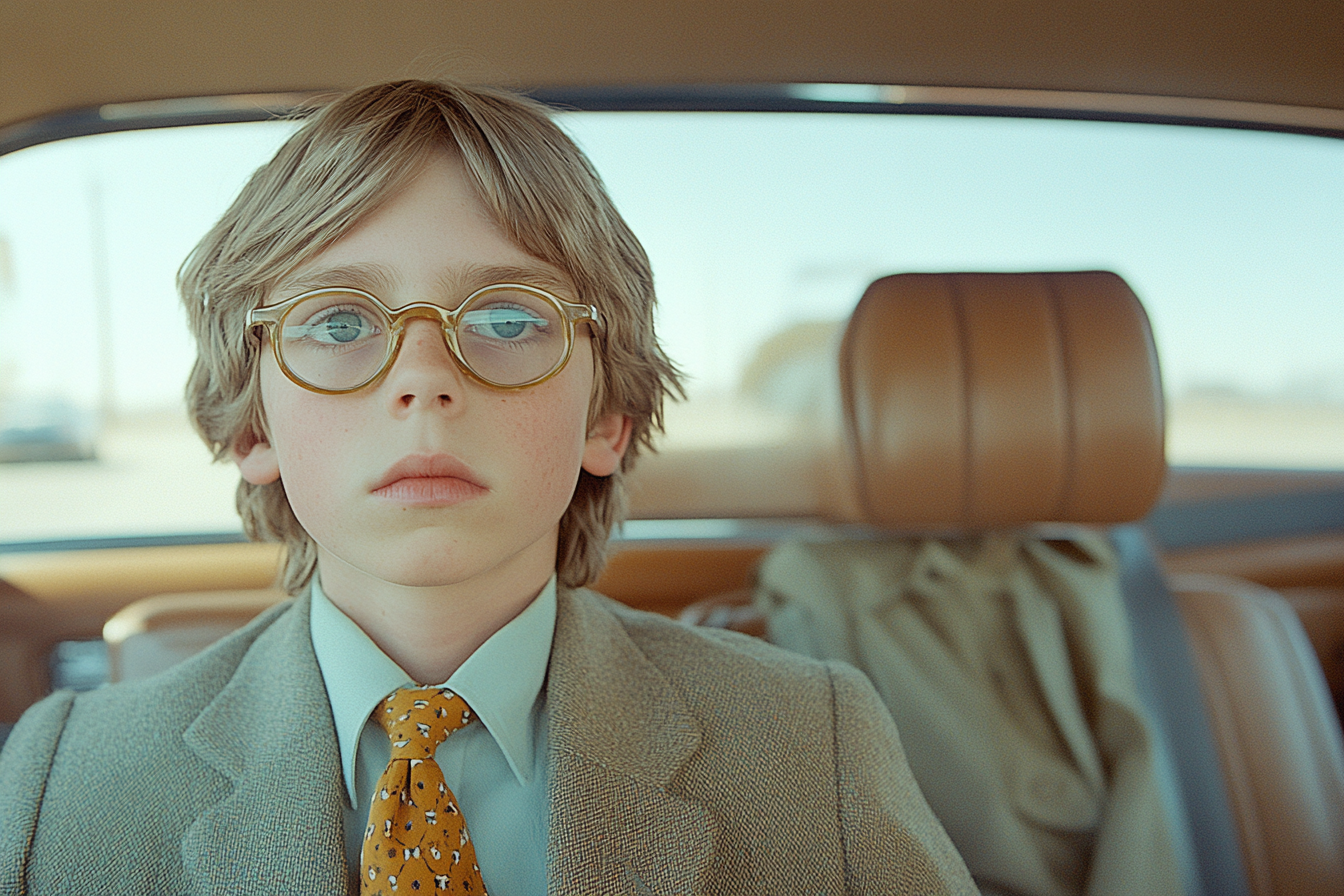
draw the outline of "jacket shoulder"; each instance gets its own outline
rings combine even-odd
[[[87,721],[99,729],[136,730],[143,735],[166,728],[182,728],[228,684],[243,658],[259,636],[290,610],[293,602],[286,602],[264,612],[243,627],[225,636],[199,653],[160,673],[138,681],[115,684],[77,695],[71,704],[70,725],[82,727]]]
[[[673,790],[717,815],[726,854],[754,853],[771,857],[766,866],[750,866],[741,881],[757,880],[787,866],[792,856],[810,852],[819,864],[808,865],[818,875],[830,874],[850,892],[975,893],[968,873],[920,792],[907,765],[894,722],[865,674],[842,662],[813,660],[739,633],[691,626],[630,608],[588,591],[572,594],[588,625],[617,627],[602,634],[618,639],[621,631],[676,692],[691,715],[698,739],[692,756],[679,771]]]
[[[142,681],[118,684],[83,693],[57,692],[30,708],[15,727],[0,757],[0,859],[0,892],[22,892],[24,880],[36,890],[71,879],[70,843],[78,843],[92,854],[104,853],[98,869],[114,876],[143,876],[146,886],[159,879],[168,890],[179,869],[175,844],[192,819],[192,807],[223,792],[225,780],[184,748],[186,730],[229,683],[256,639],[290,610],[282,604],[179,665]],[[143,851],[125,850],[125,842],[141,842]],[[173,781],[168,791],[151,784],[156,781]],[[78,867],[81,874],[96,866]]]
[[[51,695],[29,708],[8,738],[0,755],[0,805],[5,808],[0,814],[0,892],[22,892],[29,848],[35,833],[43,789],[33,783],[46,781],[75,696],[72,692],[62,691]]]
[[[74,770],[77,778],[97,774],[104,780],[135,779],[145,767],[159,761],[160,751],[146,747],[180,744],[183,732],[228,683],[257,637],[288,611],[288,603],[269,610],[200,653],[159,674],[140,681],[120,683],[81,693],[58,691],[28,709],[7,741],[0,766],[0,788],[22,767],[29,787],[45,798],[67,777],[60,770]],[[0,805],[8,801],[8,792],[0,793]]]

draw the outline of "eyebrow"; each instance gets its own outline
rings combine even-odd
[[[521,283],[554,292],[563,298],[573,298],[576,291],[570,279],[546,266],[485,265],[469,264],[452,269],[438,278],[436,286],[442,296],[462,298],[482,287],[499,283]],[[312,270],[281,280],[273,291],[278,302],[311,290],[334,287],[351,287],[361,289],[382,297],[396,290],[399,279],[391,269],[377,264],[350,264]]]
[[[279,301],[316,289],[332,287],[355,287],[375,294],[389,292],[395,287],[396,277],[385,267],[372,264],[351,264],[313,270],[282,279],[272,291]]]
[[[461,293],[463,297],[471,292],[486,286],[501,283],[516,283],[533,286],[557,293],[563,298],[573,298],[576,290],[569,278],[547,266],[537,265],[520,266],[502,265],[482,265],[470,264],[454,270],[439,278],[439,285],[448,294]]]

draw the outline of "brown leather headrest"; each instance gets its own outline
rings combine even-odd
[[[1012,274],[905,274],[879,279],[868,288],[852,316],[840,352],[847,439],[860,503],[868,523],[900,530],[970,530],[1045,522],[1119,523],[1142,518],[1156,501],[1166,474],[1162,390],[1151,328],[1139,300],[1120,277],[1108,272]]]

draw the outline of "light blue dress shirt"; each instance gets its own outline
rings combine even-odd
[[[543,688],[556,620],[556,581],[553,576],[535,600],[477,649],[442,685],[466,699],[481,722],[455,732],[438,749],[435,756],[468,824],[487,891],[494,896],[520,896],[545,893],[549,801],[546,762],[548,725]],[[374,786],[391,758],[386,732],[369,718],[380,701],[395,689],[416,683],[328,598],[314,576],[312,587],[311,630],[313,645],[332,708],[346,790],[345,825],[346,856],[353,873],[359,874],[361,848]]]

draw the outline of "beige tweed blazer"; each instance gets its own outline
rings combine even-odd
[[[561,591],[548,682],[551,808],[548,877],[551,894],[705,894],[974,893],[969,875],[910,776],[893,723],[866,679],[849,666],[810,661],[732,633],[700,631],[619,605],[589,591]],[[59,692],[31,709],[13,732],[0,759],[0,893],[166,893],[331,894],[354,892],[343,856],[341,778],[331,715],[309,637],[308,600],[304,598],[273,610],[193,659],[153,679],[75,696]]]

